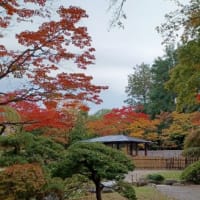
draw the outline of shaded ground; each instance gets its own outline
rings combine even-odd
[[[200,185],[188,185],[178,186],[160,185],[155,186],[155,187],[157,190],[171,198],[175,199],[176,200],[200,200]],[[138,181],[140,178],[144,177],[148,174],[163,172],[168,171],[170,170],[136,170],[132,172],[130,172],[128,173],[125,178],[126,181],[131,183],[134,182]]]

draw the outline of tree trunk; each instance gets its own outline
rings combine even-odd
[[[96,181],[95,183],[96,189],[96,200],[102,200],[101,193],[102,188],[101,185],[100,181]]]
[[[16,144],[15,146],[14,144],[14,151],[13,151],[16,156],[20,151],[20,145]]]
[[[89,166],[88,168],[88,170],[89,168],[92,173],[91,179],[95,185],[96,189],[95,187],[96,191],[96,200],[102,200],[101,193],[101,192],[103,188],[101,184],[101,179],[100,177],[94,169]]]
[[[3,124],[1,124],[0,127],[1,127],[0,134],[1,136],[3,134],[6,128],[7,127]]]

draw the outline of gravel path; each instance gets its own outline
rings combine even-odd
[[[200,200],[200,185],[193,185],[177,186],[159,185],[157,185],[156,188],[162,193],[168,196],[176,199],[177,200]]]

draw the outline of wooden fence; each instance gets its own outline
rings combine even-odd
[[[133,157],[133,161],[136,167],[136,168],[143,169],[183,169],[187,167],[189,165],[198,160],[200,159],[198,158],[188,158],[180,156],[178,157],[174,157],[168,158],[162,157],[146,156],[135,156],[137,157]]]

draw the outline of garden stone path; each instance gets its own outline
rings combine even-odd
[[[161,185],[157,185],[156,188],[162,193],[168,196],[177,200],[200,200],[200,185],[191,185],[177,186]]]

